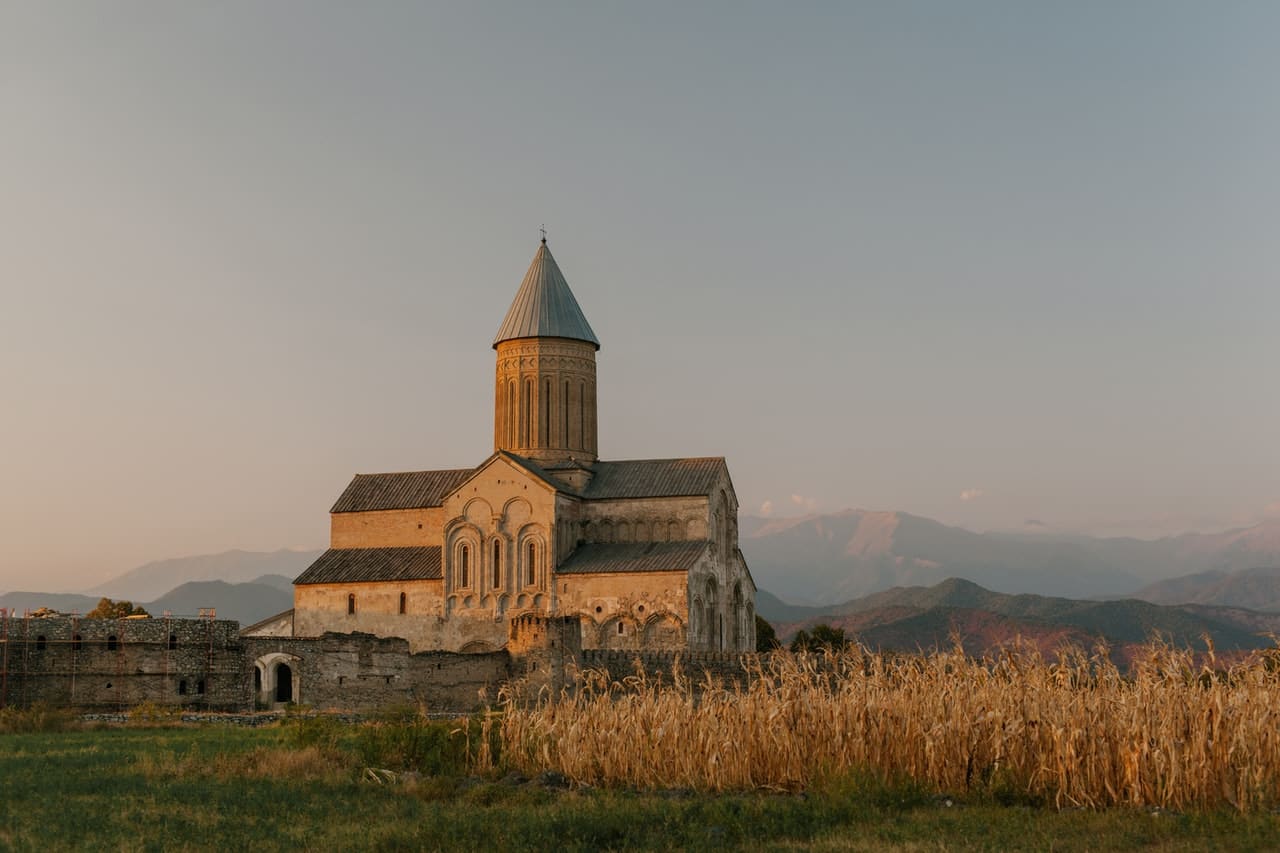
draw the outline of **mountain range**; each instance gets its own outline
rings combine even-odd
[[[1262,566],[1280,566],[1280,518],[1218,534],[1191,533],[1154,540],[1037,534],[977,533],[901,512],[848,510],[838,513],[787,519],[768,519],[746,516],[740,521],[740,545],[758,587],[796,604],[829,605],[899,586],[932,585],[952,577],[964,578],[983,586],[1008,592],[1080,598],[1128,596],[1159,581],[1195,572],[1227,572]]]
[[[1013,595],[993,592],[971,582],[953,578],[929,587],[897,587],[826,608],[813,608],[794,622],[777,621],[778,636],[785,642],[798,631],[820,623],[839,628],[872,649],[906,651],[950,647],[958,637],[968,654],[982,654],[1017,638],[1036,645],[1049,656],[1067,643],[1088,650],[1103,642],[1118,663],[1129,662],[1139,647],[1156,637],[1179,647],[1206,649],[1206,637],[1218,651],[1229,653],[1276,647],[1272,636],[1280,631],[1280,613],[1264,613],[1240,608],[1191,604],[1160,605],[1134,599],[1091,601],[1023,594]],[[761,614],[770,619],[772,600],[758,599]],[[787,615],[798,615],[793,608]]]

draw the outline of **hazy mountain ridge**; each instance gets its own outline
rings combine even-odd
[[[185,582],[218,580],[230,583],[252,583],[265,576],[285,576],[291,580],[300,574],[323,552],[282,549],[271,552],[258,552],[234,550],[213,554],[168,559],[150,562],[86,591],[89,596],[145,601],[157,599]]]
[[[246,626],[292,607],[293,599],[291,588],[282,589],[276,580],[266,583],[229,583],[222,581],[194,581],[181,584],[153,601],[133,601],[142,606],[155,618],[167,611],[176,616],[196,616],[203,610],[214,610],[218,618],[235,620]],[[43,607],[66,613],[78,612],[82,615],[92,610],[102,596],[24,592],[13,592],[0,596],[0,608],[8,609],[17,615]]]
[[[1233,571],[1214,570],[1186,575],[1154,583],[1134,593],[1133,597],[1158,604],[1201,604],[1240,607],[1261,611],[1280,611],[1280,566],[1268,568],[1256,568]]]
[[[958,635],[969,654],[981,654],[1019,638],[1037,645],[1044,654],[1051,654],[1067,642],[1090,650],[1101,641],[1107,643],[1117,660],[1128,660],[1137,648],[1157,636],[1178,647],[1205,648],[1203,637],[1210,637],[1218,651],[1228,652],[1275,647],[1269,635],[1280,630],[1280,616],[1240,608],[1199,605],[1159,605],[1134,599],[1091,601],[1025,594],[1013,595],[995,592],[968,581],[954,578],[929,587],[895,588],[848,602],[798,622],[778,625],[779,637],[791,637],[796,631],[822,622],[842,629],[872,648],[907,651],[951,646]]]
[[[740,544],[758,587],[773,590],[788,601],[823,606],[898,586],[934,585],[950,577],[962,577],[986,587],[1025,593],[1076,598],[1129,595],[1149,584],[1189,571],[1228,570],[1280,563],[1280,520],[1216,534],[1189,534],[1148,541],[1129,538],[1101,539],[1088,537],[973,532],[902,512],[848,510],[838,513],[787,519],[744,518],[740,525]]]

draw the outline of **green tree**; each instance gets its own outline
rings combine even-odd
[[[811,633],[802,629],[797,632],[790,645],[790,651],[795,652],[802,652],[817,651],[822,649],[839,650],[843,649],[849,645],[843,629],[830,626],[825,623],[821,623],[812,627]]]
[[[756,651],[761,653],[773,651],[781,647],[775,630],[771,624],[757,613],[755,617],[756,639]]]
[[[86,618],[105,619],[116,619],[131,616],[148,616],[150,615],[141,605],[134,605],[131,601],[125,600],[114,601],[103,596],[94,609],[88,613]]]

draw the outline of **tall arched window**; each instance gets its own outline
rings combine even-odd
[[[401,592],[399,596],[399,614],[402,615],[406,614],[407,608],[407,597],[405,592]]]
[[[492,576],[492,586],[496,589],[501,587],[501,540],[494,540],[493,545]]]
[[[516,425],[518,414],[516,399],[516,392],[515,381],[513,380],[508,383],[508,400],[506,412],[506,421],[504,425],[505,434],[504,438],[508,446],[515,446],[517,434]]]
[[[538,438],[538,447],[550,447],[552,402],[551,397],[552,384],[550,378],[544,382],[542,404],[540,408],[540,416]]]
[[[470,586],[469,562],[469,546],[464,544],[460,547],[459,556],[459,578],[458,585],[462,588],[466,588]]]
[[[347,603],[347,611],[348,615],[354,615],[356,611],[356,599],[354,593],[348,594]]]
[[[579,393],[579,435],[578,448],[584,450],[588,450],[587,445],[586,407],[585,390],[585,382],[580,382]]]
[[[520,446],[526,448],[531,446],[530,442],[533,411],[533,380],[525,380],[524,387],[521,424],[521,442]]]
[[[536,568],[537,548],[535,543],[529,542],[527,549],[527,560],[526,585],[534,585],[536,578]]]
[[[563,388],[562,413],[562,445],[565,449],[570,447],[570,429],[569,425],[570,417],[570,384],[568,380],[565,380]]]

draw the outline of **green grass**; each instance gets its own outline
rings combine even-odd
[[[457,739],[442,738],[454,727],[435,724],[409,734],[319,723],[256,730],[228,728],[128,728],[0,735],[0,850],[230,850],[597,849],[1133,850],[1275,849],[1280,841],[1280,816],[1172,815],[1127,810],[1058,812],[1008,796],[1011,806],[989,801],[948,801],[913,788],[848,778],[836,780],[807,796],[663,794],[557,789],[532,780],[465,777]],[[362,778],[368,758],[387,768],[399,757],[399,783],[383,784]],[[414,762],[437,769],[436,775],[402,772]]]

